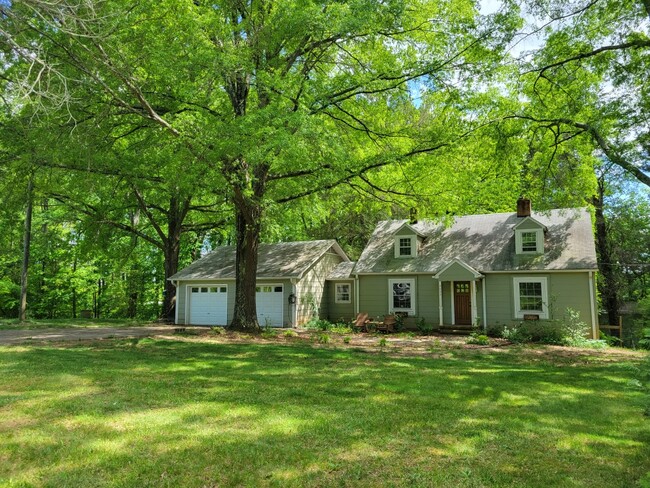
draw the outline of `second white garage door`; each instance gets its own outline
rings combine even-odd
[[[270,285],[258,285],[256,288],[256,296],[257,316],[260,326],[282,327],[284,322],[283,317],[283,309],[284,301],[283,286],[278,284],[272,284]]]

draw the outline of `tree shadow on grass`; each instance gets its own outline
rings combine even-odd
[[[226,345],[146,340],[71,348],[25,348],[3,352],[1,367],[5,414],[26,423],[16,428],[0,420],[0,459],[6,459],[0,477],[22,479],[37,486],[211,486],[400,485],[419,486],[552,485],[629,486],[648,469],[650,435],[635,407],[636,397],[610,375],[617,365],[599,365],[561,366],[526,362],[505,355],[475,354],[443,359],[400,358],[302,346]]]

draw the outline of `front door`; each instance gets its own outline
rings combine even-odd
[[[466,281],[454,282],[454,305],[455,325],[471,325],[471,309],[470,286],[470,282]]]

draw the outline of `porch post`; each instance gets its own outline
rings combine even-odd
[[[474,279],[470,282],[471,298],[471,308],[472,325],[473,327],[476,323],[477,319],[477,313],[476,290],[476,279]]]
[[[455,316],[454,295],[454,281],[450,281],[450,291],[451,289],[450,297],[451,317],[451,325],[455,325]]]
[[[443,324],[443,312],[442,291],[442,287],[441,282],[442,281],[438,280],[438,292],[439,312],[439,325],[442,326]]]

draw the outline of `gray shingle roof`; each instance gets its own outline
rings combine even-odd
[[[328,280],[337,280],[350,279],[352,271],[356,263],[351,261],[346,262],[341,262],[330,272],[326,278]]]
[[[315,241],[305,241],[270,244],[259,244],[257,278],[299,278],[328,251],[332,249],[347,261],[348,259],[335,240],[319,240]],[[231,279],[235,279],[235,246],[222,246],[198,260],[169,278],[171,280]]]
[[[376,228],[352,273],[436,273],[454,259],[459,259],[481,272],[497,271],[597,269],[595,246],[590,215],[587,209],[560,209],[543,212],[532,212],[532,217],[548,228],[545,238],[543,255],[517,255],[515,251],[514,226],[521,220],[515,213],[476,215],[457,217],[450,227],[430,221],[422,221],[411,226],[426,237],[416,258],[394,258],[394,234],[406,221],[381,221]]]

